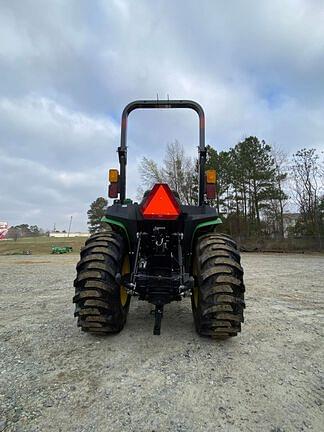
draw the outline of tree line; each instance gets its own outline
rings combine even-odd
[[[27,237],[35,237],[40,236],[45,234],[44,230],[43,230],[36,225],[20,224],[21,225],[12,226],[10,227],[6,236],[6,238],[11,239],[17,240],[18,238]]]
[[[317,236],[324,235],[324,194],[323,181],[324,177],[323,160],[316,149],[301,149],[289,157],[281,150],[254,136],[250,136],[239,142],[227,151],[218,151],[210,145],[207,148],[207,158],[206,169],[215,169],[217,173],[217,199],[211,203],[223,218],[223,228],[232,235],[250,238],[260,236],[282,238],[285,234],[285,213],[292,209],[299,214],[297,222],[289,231],[290,236]],[[176,141],[168,145],[164,160],[160,165],[152,159],[144,157],[140,164],[141,186],[138,196],[142,195],[143,187],[149,189],[156,182],[167,182],[173,190],[177,191],[182,202],[188,204],[198,204],[198,161],[187,156],[182,145]]]

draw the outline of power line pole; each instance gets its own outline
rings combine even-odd
[[[67,237],[69,237],[71,229],[72,221],[73,215],[72,217],[71,215],[70,220],[69,226],[68,233]]]

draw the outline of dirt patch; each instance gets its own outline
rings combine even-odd
[[[323,302],[324,256],[299,255],[243,254],[246,289],[246,321],[241,335],[228,341],[219,342],[201,338],[195,333],[189,299],[166,306],[160,338],[152,335],[153,321],[148,304],[132,299],[129,318],[125,328],[120,334],[108,337],[96,337],[80,332],[73,317],[72,295],[77,256],[51,256],[23,259],[16,257],[0,257],[0,425],[7,432],[23,432],[177,431],[181,432],[212,431],[322,431],[324,419],[323,378]],[[16,266],[23,261],[28,261],[28,265]]]
[[[25,260],[21,260],[16,263],[18,264],[22,264],[27,265],[25,264],[29,265],[28,264],[34,265],[43,264],[49,264],[52,262],[50,261],[31,261]]]

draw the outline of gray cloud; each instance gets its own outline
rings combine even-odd
[[[163,97],[196,99],[204,106],[207,118],[207,142],[221,149],[228,148],[246,135],[255,134],[291,152],[303,146],[324,149],[324,103],[324,7],[321,1],[292,0],[265,2],[240,0],[233,4],[226,1],[208,2],[159,0],[111,1],[60,0],[45,2],[38,0],[8,0],[1,2],[0,10],[0,186],[1,200],[0,219],[6,219],[13,224],[25,222],[50,227],[54,221],[64,229],[71,214],[75,214],[75,228],[85,229],[86,213],[89,203],[99,195],[106,195],[106,171],[111,166],[116,166],[117,158],[115,151],[119,140],[119,118],[124,105],[133,99],[154,98],[157,92]],[[138,178],[136,166],[143,154],[160,160],[166,143],[178,138],[193,155],[198,141],[196,114],[188,112],[162,112],[133,112],[129,124],[129,194],[135,196]]]

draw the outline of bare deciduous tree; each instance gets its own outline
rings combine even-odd
[[[307,234],[315,234],[319,232],[318,210],[320,189],[319,182],[320,176],[319,163],[319,157],[315,149],[302,149],[293,155],[291,167],[291,174],[293,182],[294,197],[300,211],[304,225]]]
[[[275,165],[275,174],[276,190],[275,199],[272,200],[273,210],[273,214],[275,218],[279,224],[279,229],[281,238],[284,238],[284,211],[287,204],[288,199],[288,195],[284,192],[284,186],[287,179],[287,154],[281,149],[277,146],[272,146],[272,155]]]
[[[178,193],[181,201],[186,204],[195,204],[197,201],[197,170],[195,162],[190,157],[186,156],[182,145],[177,141],[167,144],[166,154],[162,166],[160,168],[154,160],[143,157],[139,167],[142,183],[145,187],[149,189],[156,183],[164,182],[169,184],[170,188]],[[138,190],[140,194],[143,190]]]

